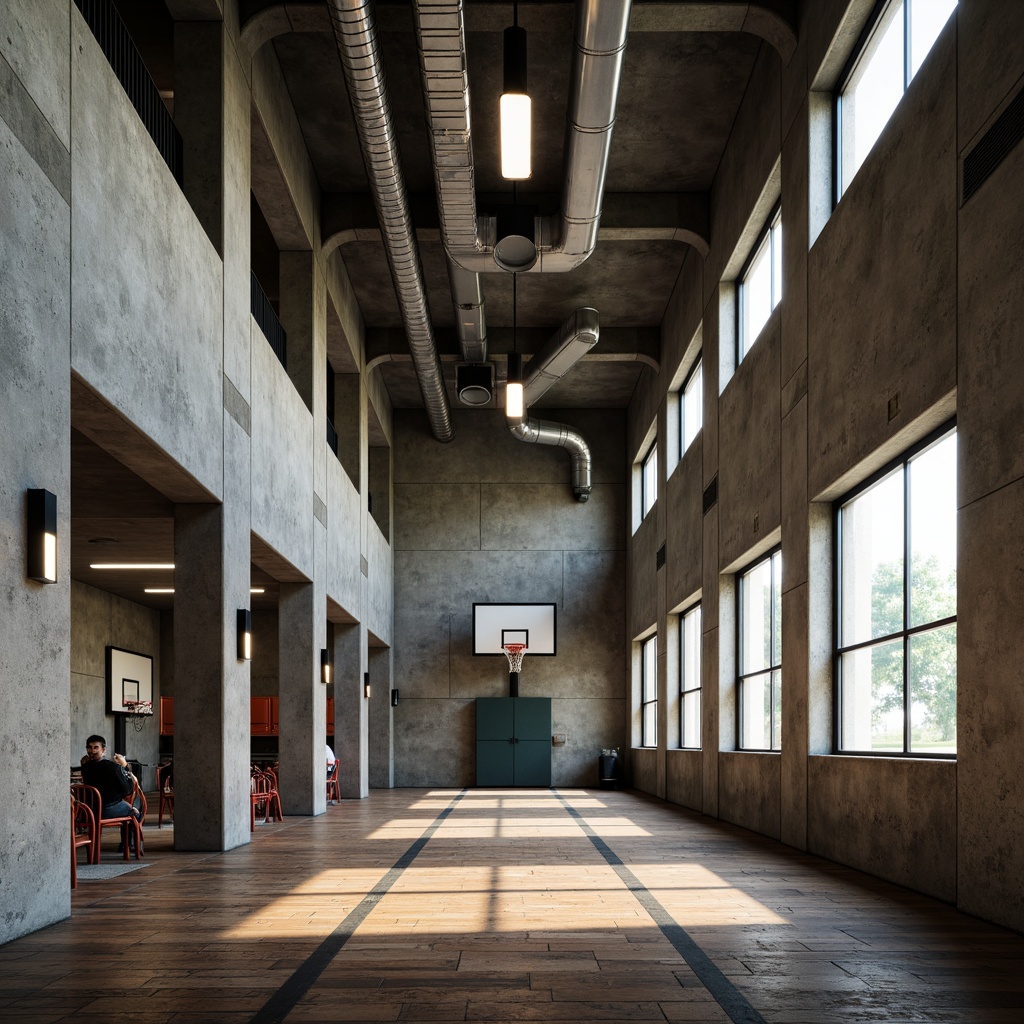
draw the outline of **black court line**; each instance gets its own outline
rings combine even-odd
[[[467,792],[464,788],[437,817],[360,902],[324,940],[251,1019],[250,1024],[280,1024],[314,984],[320,975],[370,913],[421,851],[437,829]]]
[[[719,969],[708,956],[619,858],[597,834],[565,797],[553,789],[556,796],[618,876],[657,925],[665,936],[722,1008],[734,1024],[766,1024],[764,1019]]]

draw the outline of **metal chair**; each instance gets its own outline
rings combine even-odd
[[[157,766],[156,771],[159,801],[158,806],[158,829],[162,827],[162,819],[166,808],[170,812],[169,817],[173,820],[174,797],[173,782],[173,762],[168,762]]]
[[[99,848],[99,837],[95,818],[89,806],[79,800],[71,793],[71,888],[77,888],[77,850],[82,846],[88,847],[87,863],[96,863],[95,858]]]
[[[338,779],[339,763],[339,759],[335,759],[331,764],[330,771],[326,780],[326,795],[328,803],[340,802],[340,787]]]
[[[101,844],[102,828],[115,827],[122,828],[123,842],[123,860],[129,860],[128,828],[134,828],[136,859],[142,859],[142,829],[140,821],[133,814],[106,818],[102,817],[102,798],[97,788],[82,784],[76,784],[71,786],[72,795],[80,802],[86,805],[92,813],[96,821],[94,852],[93,863],[99,863],[101,858]],[[132,796],[133,801],[138,798],[136,794],[141,797],[143,817],[146,809],[145,799],[136,783]]]

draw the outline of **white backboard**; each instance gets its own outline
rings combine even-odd
[[[526,603],[520,604],[474,603],[473,608],[473,655],[503,654],[502,645],[506,643],[527,643],[526,654],[530,656],[556,655],[556,605],[552,603]]]

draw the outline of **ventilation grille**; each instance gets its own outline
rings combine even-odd
[[[717,474],[703,491],[703,513],[706,514],[717,502]]]
[[[961,206],[980,188],[1014,147],[1024,138],[1024,89],[1010,103],[977,144],[963,160]]]

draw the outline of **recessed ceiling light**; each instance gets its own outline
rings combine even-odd
[[[265,593],[265,588],[250,588],[250,594],[261,594]]]
[[[175,568],[174,563],[92,563],[89,568],[96,570],[171,570]]]
[[[144,593],[151,594],[174,594],[174,588],[144,588]]]

